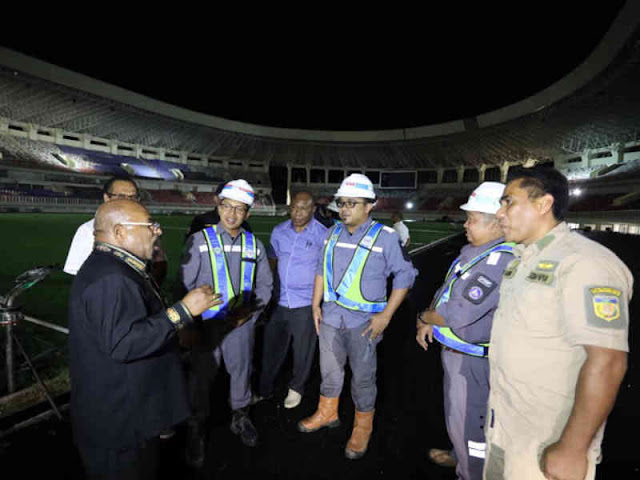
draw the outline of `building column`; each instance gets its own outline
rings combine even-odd
[[[617,143],[612,146],[612,154],[616,164],[620,164],[624,163],[624,151],[625,153],[624,144],[622,143]]]
[[[443,183],[444,169],[442,168],[438,168],[437,171],[437,184],[441,184]]]
[[[457,169],[457,183],[461,184],[464,180],[464,175],[465,167],[463,166],[459,166]]]
[[[487,164],[483,164],[478,167],[479,175],[479,183],[483,183],[485,181],[486,165]]]
[[[504,161],[500,166],[501,174],[501,180],[502,184],[507,182],[507,178],[510,165],[508,161]]]

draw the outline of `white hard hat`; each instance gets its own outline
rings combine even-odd
[[[373,187],[373,185],[369,178],[362,174],[351,174],[343,180],[339,188],[334,197],[349,197],[375,199],[376,197]]]
[[[327,205],[327,209],[336,213],[339,213],[339,209],[338,208],[335,200],[333,200]]]
[[[467,202],[459,207],[461,209],[467,211],[472,211],[492,214],[496,214],[500,207],[500,200],[503,194],[505,188],[504,184],[497,182],[482,182],[471,194]]]
[[[223,188],[219,195],[220,199],[226,198],[244,203],[251,207],[253,203],[255,196],[254,190],[248,182],[242,179],[239,179],[228,182]]]

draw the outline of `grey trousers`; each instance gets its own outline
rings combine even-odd
[[[265,325],[262,361],[262,369],[259,384],[259,395],[264,396],[270,396],[273,392],[275,381],[289,350],[289,345],[292,344],[293,362],[293,368],[292,377],[288,386],[300,394],[304,393],[304,388],[312,367],[317,344],[317,338],[310,306],[291,309],[278,305],[275,309],[270,319]]]
[[[188,383],[191,403],[194,419],[200,422],[206,421],[210,414],[211,400],[210,396],[211,384],[215,379],[223,359],[227,371],[230,375],[230,404],[232,409],[236,410],[248,406],[252,397],[250,381],[252,370],[252,363],[254,340],[255,320],[250,321],[238,328],[229,331],[222,323],[214,320],[204,324],[201,334],[204,339],[203,343],[192,349],[188,356]]]
[[[355,328],[336,328],[321,322],[319,331],[320,364],[322,379],[320,390],[321,395],[328,397],[339,397],[343,386],[345,370],[347,359],[352,372],[351,393],[357,411],[366,412],[374,410],[377,393],[376,378],[377,363],[376,350],[377,344],[381,341],[382,335],[372,341],[367,337],[363,337],[362,332],[368,327],[369,321]]]
[[[253,351],[255,335],[255,321],[253,320],[233,330],[223,339],[221,344],[213,350],[214,368],[213,375],[214,379],[223,358],[225,367],[230,376],[230,404],[232,409],[235,410],[248,406],[250,404],[252,396],[250,380],[251,379]]]
[[[462,480],[481,480],[485,454],[485,442],[484,429],[489,390],[489,369],[488,360],[453,352],[442,349],[442,361],[444,373],[445,420],[449,436],[453,446],[458,463],[456,469],[457,477]]]

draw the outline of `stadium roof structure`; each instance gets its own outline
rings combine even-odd
[[[640,1],[626,1],[603,38],[586,60],[568,75],[536,94],[503,108],[469,118],[418,127],[363,131],[337,131],[278,128],[233,121],[174,106],[36,59],[0,46],[0,116],[10,120],[147,147],[199,154],[218,159],[243,160],[279,165],[302,165],[357,168],[434,169],[523,163],[530,159],[545,161],[569,154],[579,155],[585,151],[603,148],[613,149],[640,139]]]

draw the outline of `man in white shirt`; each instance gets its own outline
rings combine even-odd
[[[73,238],[63,270],[70,275],[76,275],[78,271],[93,250],[94,242],[94,218],[79,226]],[[113,177],[108,180],[103,189],[103,199],[105,203],[113,199],[120,199],[139,200],[139,192],[136,184],[132,179],[126,178]]]
[[[408,227],[403,223],[403,214],[399,211],[393,211],[391,218],[393,225],[394,230],[398,233],[401,242],[401,246],[406,250],[410,244],[410,239]]]

